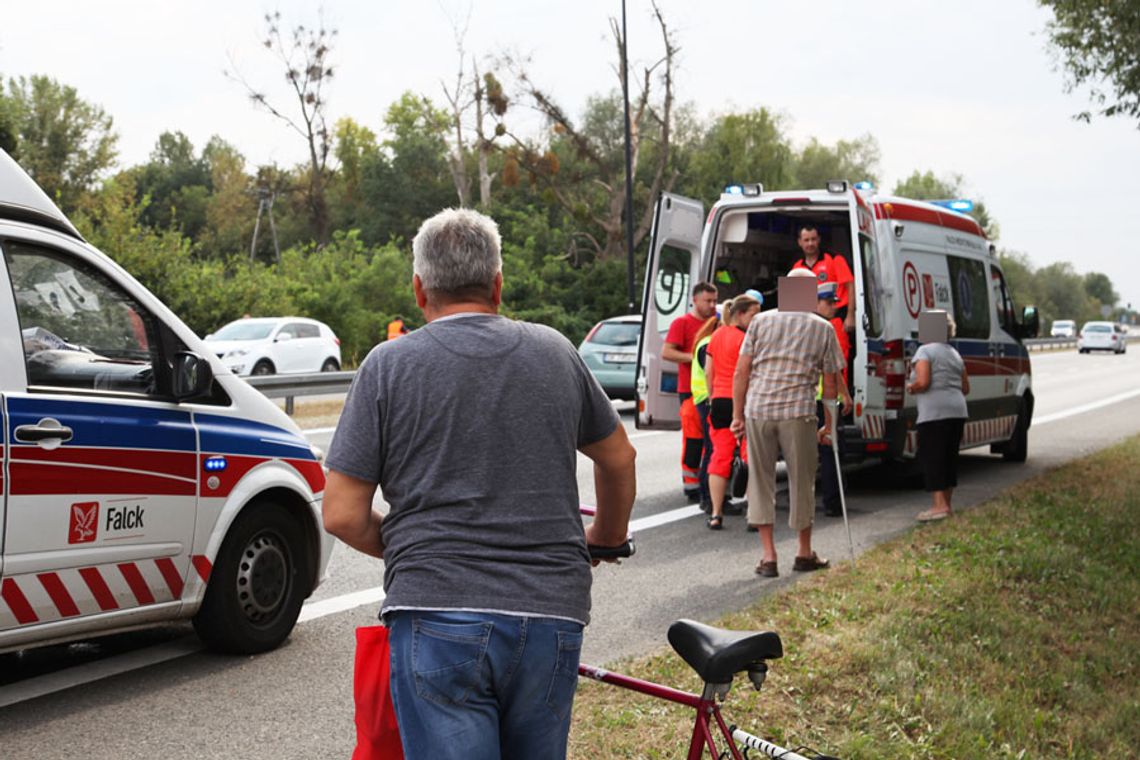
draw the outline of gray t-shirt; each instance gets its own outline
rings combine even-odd
[[[356,374],[327,457],[328,468],[379,485],[391,509],[383,523],[386,597],[382,609],[462,609],[563,618],[588,623],[592,575],[579,508],[576,449],[609,436],[620,422],[612,405],[569,341],[552,329],[495,315],[471,314],[441,319],[372,350]]]
[[[930,363],[931,377],[930,385],[926,391],[916,394],[918,409],[917,424],[944,419],[968,419],[967,403],[962,388],[963,360],[957,351],[948,343],[927,343],[919,347],[914,356],[913,361],[925,360]]]

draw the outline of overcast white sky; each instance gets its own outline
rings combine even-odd
[[[1077,124],[1070,115],[1089,106],[1083,93],[1066,94],[1045,45],[1044,27],[1050,16],[1031,0],[881,3],[841,0],[795,2],[763,0],[660,0],[682,50],[677,80],[677,96],[704,114],[765,106],[783,114],[797,144],[814,136],[828,143],[870,132],[882,148],[881,183],[887,190],[915,169],[964,174],[968,193],[984,200],[1001,227],[1000,246],[1026,252],[1037,266],[1067,259],[1080,271],[1104,271],[1134,308],[1140,308],[1135,259],[1140,252],[1140,130],[1127,119]],[[293,133],[250,105],[241,89],[221,75],[232,58],[251,81],[273,93],[282,76],[259,45],[265,11],[281,10],[286,24],[315,22],[317,3],[294,0],[266,3],[243,0],[198,0],[192,3],[114,0],[42,0],[5,4],[0,32],[0,76],[45,74],[71,85],[114,117],[120,137],[120,165],[144,161],[162,130],[182,130],[200,147],[215,132],[237,146],[252,163],[303,161],[305,150]],[[333,58],[338,74],[327,92],[332,117],[349,116],[379,131],[384,110],[405,89],[427,94],[442,103],[440,80],[454,78],[457,61],[451,23],[473,5],[465,46],[472,54],[489,55],[508,49],[532,55],[532,75],[576,115],[589,95],[615,87],[607,17],[620,14],[620,0],[325,0],[325,24],[340,30]],[[662,50],[647,0],[627,0],[632,64],[655,60]]]

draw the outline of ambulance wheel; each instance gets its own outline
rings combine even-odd
[[[214,563],[202,606],[192,622],[200,637],[211,649],[236,654],[251,654],[271,650],[285,640],[294,626],[307,593],[303,529],[294,518],[278,506],[267,502],[251,503],[235,520]]]
[[[275,374],[275,369],[273,364],[269,361],[264,359],[258,361],[251,370],[251,375],[258,376],[262,376]]]
[[[1002,447],[1003,460],[1007,462],[1022,463],[1027,460],[1028,446],[1028,430],[1029,424],[1027,403],[1023,400],[1019,402],[1017,419],[1013,435],[1009,441]]]

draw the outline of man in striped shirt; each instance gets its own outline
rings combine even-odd
[[[815,502],[814,486],[818,459],[818,443],[827,441],[826,431],[830,428],[830,409],[825,412],[824,427],[816,428],[815,398],[822,373],[824,398],[835,398],[843,360],[833,327],[814,312],[816,303],[816,279],[810,272],[802,269],[779,281],[779,310],[761,313],[752,320],[742,345],[734,377],[732,430],[738,437],[747,432],[749,460],[748,523],[758,527],[763,556],[755,572],[764,577],[778,577],[774,536],[775,506],[775,468],[778,454],[782,453],[787,466],[790,497],[789,527],[798,532],[798,550],[792,570],[811,571],[827,567],[829,562],[812,551],[811,536]]]

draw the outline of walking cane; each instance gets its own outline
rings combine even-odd
[[[835,459],[836,476],[839,487],[842,514],[847,533],[852,564],[855,565],[855,554],[852,536],[848,518],[839,451],[838,440],[838,404],[835,399],[823,401],[830,414],[831,424],[831,436],[832,448]]]

